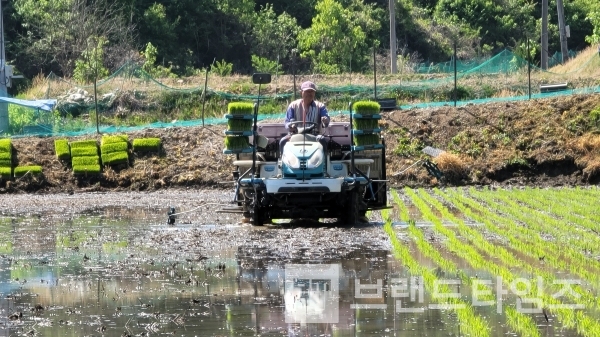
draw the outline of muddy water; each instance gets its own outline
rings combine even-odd
[[[0,335],[13,336],[287,336],[462,336],[455,312],[435,308],[431,296],[392,253],[388,238],[377,221],[355,229],[304,222],[258,228],[238,223],[236,216],[215,214],[215,208],[206,207],[182,215],[174,226],[166,225],[167,205],[179,202],[179,211],[195,209],[188,196],[168,197],[157,195],[150,200],[124,201],[126,195],[93,197],[61,196],[45,199],[16,197],[0,217]],[[495,336],[510,334],[504,315],[494,306],[478,307],[476,312],[487,320]],[[536,321],[545,336],[569,336],[573,334],[538,316]],[[419,254],[414,254],[420,263],[434,270],[436,266]],[[471,293],[457,286],[456,291],[467,301]],[[409,243],[403,228],[398,226],[398,237]],[[485,276],[482,272],[465,269],[471,275]],[[212,196],[216,203],[225,201],[219,196]]]

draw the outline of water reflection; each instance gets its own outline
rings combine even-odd
[[[70,217],[0,217],[0,231],[3,243],[0,258],[0,336],[30,335],[49,336],[328,336],[457,336],[462,334],[453,311],[428,309],[431,297],[401,263],[392,257],[389,250],[368,243],[369,239],[381,240],[381,229],[374,226],[357,229],[266,229],[258,231],[250,226],[181,225],[165,226],[163,210],[139,210],[110,208]],[[509,334],[504,317],[492,307],[478,309],[478,313],[489,319],[496,335]],[[422,265],[431,264],[424,258],[419,258]],[[399,291],[405,292],[407,297],[400,296]]]

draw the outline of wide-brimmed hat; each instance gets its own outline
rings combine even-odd
[[[301,91],[310,90],[317,92],[317,88],[316,86],[313,82],[309,81],[306,81],[302,83],[301,87]]]

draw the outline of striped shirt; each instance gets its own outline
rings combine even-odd
[[[288,128],[290,123],[292,119],[298,122],[304,121],[317,123],[316,127],[320,134],[321,126],[321,117],[327,117],[326,125],[328,125],[330,120],[328,115],[327,110],[324,104],[318,101],[313,101],[310,106],[306,115],[304,117],[303,99],[298,99],[290,103],[286,112],[285,125],[286,129]]]

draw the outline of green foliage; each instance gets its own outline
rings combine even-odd
[[[598,127],[600,122],[600,106],[599,106],[594,109],[590,111],[588,118],[589,118],[590,122],[594,124],[594,126]]]
[[[101,157],[103,165],[114,165],[123,163],[127,163],[129,160],[128,152],[124,151],[123,151],[118,152],[106,153],[102,153]]]
[[[12,176],[12,167],[10,167],[0,166],[0,177],[5,178],[3,179],[11,178]]]
[[[590,22],[593,27],[592,34],[585,36],[585,41],[593,45],[600,44],[600,5],[597,4],[594,10],[589,12],[586,18],[587,21]]]
[[[229,63],[224,60],[220,61],[217,61],[213,64],[211,66],[210,71],[220,76],[227,76],[231,75],[233,68],[233,64]]]
[[[225,139],[225,148],[228,150],[239,150],[250,147],[249,146],[249,138],[245,136],[226,136]]]
[[[89,37],[87,47],[76,61],[73,77],[78,81],[82,83],[87,83],[94,82],[109,75],[109,71],[104,65],[104,48],[108,41],[103,37]]]
[[[416,138],[411,138],[410,134],[406,128],[397,128],[393,129],[389,129],[389,133],[397,135],[397,145],[395,149],[393,149],[393,153],[397,155],[407,157],[411,157],[418,156],[424,146],[424,144]]]
[[[16,177],[20,177],[28,173],[34,175],[40,175],[42,172],[42,167],[40,166],[35,165],[31,165],[29,166],[19,166],[14,168],[14,176]]]
[[[146,46],[145,51],[141,53],[145,60],[143,66],[142,64],[142,69],[152,76],[159,78],[173,77],[175,76],[172,72],[172,66],[166,67],[160,65],[156,65],[156,61],[158,50],[151,42],[148,42]]]
[[[75,166],[81,166],[94,165],[99,163],[99,158],[96,154],[96,156],[85,156],[73,157],[72,160],[72,165]]]
[[[266,58],[261,57],[254,55],[251,56],[252,62],[252,66],[255,71],[261,73],[271,73],[280,72],[280,69],[279,65],[276,61],[272,61]]]
[[[136,152],[156,152],[160,150],[161,144],[161,139],[159,138],[139,138],[133,140],[133,151]]]
[[[376,102],[372,101],[358,101],[353,104],[353,110],[357,113],[365,115],[369,115],[378,114],[380,111],[380,104]]]
[[[228,113],[232,115],[251,115],[253,114],[254,106],[252,103],[244,102],[232,102],[228,104]]]
[[[88,174],[92,175],[96,175],[101,173],[101,167],[98,163],[93,165],[74,165],[73,168],[73,173],[76,175],[88,175]]]
[[[57,139],[54,141],[56,157],[60,160],[69,160],[71,157],[70,149],[69,144],[67,139]]]
[[[261,56],[264,60],[282,58],[286,58],[296,45],[296,38],[301,28],[298,24],[295,18],[291,17],[288,13],[284,12],[277,17],[271,4],[267,4],[254,15],[254,19],[252,25],[252,32],[253,42],[251,45],[253,68],[258,70],[258,65],[255,65],[255,57]],[[274,68],[268,67],[264,68],[260,69],[271,69],[266,72],[274,72]]]
[[[13,134],[22,132],[24,126],[34,124],[35,116],[36,112],[35,109],[25,107],[14,104],[8,104],[9,122],[9,133]]]

